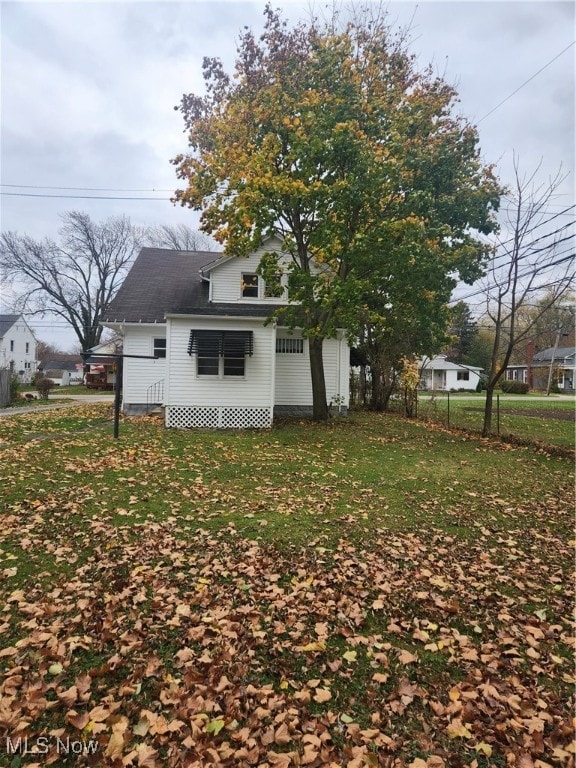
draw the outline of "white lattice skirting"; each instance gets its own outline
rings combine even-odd
[[[169,406],[166,409],[166,426],[177,428],[218,428],[222,429],[231,428],[269,428],[272,424],[272,408],[228,407]]]

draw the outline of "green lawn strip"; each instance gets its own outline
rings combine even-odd
[[[573,398],[528,395],[526,400],[519,396],[500,394],[500,435],[514,435],[518,437],[561,446],[574,446],[574,416],[575,402]],[[450,393],[450,426],[478,432],[482,429],[485,395],[472,396]],[[431,398],[420,398],[418,406],[419,419],[435,421],[446,425],[448,418],[448,398],[446,394],[441,394]],[[493,417],[493,433],[498,430],[497,409],[497,401],[495,397]]]

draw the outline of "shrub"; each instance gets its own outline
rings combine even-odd
[[[50,391],[54,386],[54,382],[50,379],[45,377],[35,379],[35,385],[37,390],[42,398],[43,399],[47,399]]]
[[[19,391],[20,385],[18,377],[16,375],[12,375],[10,382],[10,402],[12,403],[16,402],[19,398]]]
[[[529,385],[523,382],[511,380],[502,380],[500,386],[501,390],[506,393],[517,394],[526,394],[529,390]]]

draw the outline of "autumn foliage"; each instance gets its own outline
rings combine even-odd
[[[339,325],[355,332],[362,321],[391,331],[390,324],[406,326],[410,317],[428,305],[427,322],[445,323],[443,310],[457,273],[465,280],[477,278],[487,249],[477,235],[494,231],[500,190],[491,167],[482,164],[476,128],[454,113],[457,92],[429,69],[419,71],[403,35],[390,28],[385,17],[367,13],[345,23],[312,21],[291,27],[267,5],[263,33],[258,39],[250,29],[241,32],[234,71],[229,75],[218,58],[204,60],[205,95],[185,94],[180,106],[188,133],[189,151],[173,159],[185,188],[176,191],[174,200],[201,211],[201,228],[224,244],[226,253],[241,257],[259,247],[266,235],[281,234],[288,257],[289,296],[300,305],[280,311],[283,323],[300,326],[309,338],[315,418],[327,418],[321,349],[323,339],[334,335]],[[265,277],[276,273],[280,265],[269,260],[260,267]],[[416,345],[400,354],[420,353]]]

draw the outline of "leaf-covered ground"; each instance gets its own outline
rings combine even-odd
[[[417,768],[512,766],[541,768],[574,765],[571,695],[573,691],[572,554],[573,496],[570,461],[525,448],[512,448],[392,418],[363,416],[321,427],[306,423],[281,425],[270,432],[170,432],[147,418],[122,425],[120,442],[112,442],[104,405],[57,414],[32,414],[0,422],[4,498],[0,544],[0,765],[79,766],[390,766]]]

